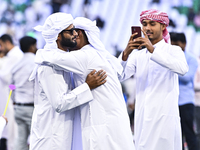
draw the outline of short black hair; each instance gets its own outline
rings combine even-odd
[[[171,41],[178,42],[179,41],[183,43],[186,43],[186,38],[184,33],[182,33],[170,32],[169,35],[170,33],[170,37]]]
[[[178,42],[178,36],[176,32],[170,32],[169,35],[170,33],[170,37],[171,41],[176,42]]]
[[[178,37],[179,41],[183,42],[181,43],[186,43],[186,38],[184,33],[178,33]]]
[[[28,36],[25,36],[21,38],[19,42],[20,42],[20,46],[21,50],[25,53],[29,51],[30,46],[31,46],[35,44],[36,44],[36,39],[32,37]]]
[[[10,35],[8,34],[4,34],[0,37],[0,41],[1,40],[4,42],[9,41],[12,45],[13,43],[13,41]]]

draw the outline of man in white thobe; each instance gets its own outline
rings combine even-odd
[[[75,19],[74,26],[83,31],[77,31],[79,35],[76,40],[77,42],[77,48],[81,48],[80,50],[74,51],[67,53],[65,51],[55,50],[39,50],[36,54],[36,58],[35,62],[39,64],[46,64],[51,65],[56,68],[60,68],[60,67],[66,71],[72,71],[74,74],[75,85],[77,86],[82,84],[84,82],[87,75],[91,70],[95,69],[97,70],[102,69],[106,71],[107,75],[107,82],[103,85],[91,91],[92,92],[94,99],[90,102],[80,106],[81,120],[82,134],[83,146],[83,150],[135,150],[134,145],[130,127],[130,123],[125,102],[123,97],[121,85],[118,79],[118,73],[120,74],[122,70],[122,67],[116,58],[107,52],[99,39],[99,30],[95,22],[93,22],[88,19],[80,17]],[[64,30],[65,31],[73,30],[73,26]],[[67,38],[66,36],[61,38]]]
[[[69,72],[65,72],[61,69],[46,65],[40,65],[35,68],[30,77],[30,80],[35,80],[35,92],[34,109],[31,128],[30,146],[30,150],[81,150],[82,146],[81,141],[77,142],[75,146],[73,143],[81,137],[80,126],[80,117],[79,109],[77,109],[77,106],[84,104],[94,99],[90,90],[90,85],[84,82],[78,87],[71,91],[72,87],[72,79]],[[44,51],[49,50],[53,51],[62,50],[58,49],[59,45],[57,45],[56,40],[60,32],[71,24],[72,24],[73,18],[71,15],[63,13],[56,13],[49,16],[46,20],[44,25],[38,27],[42,32],[42,34],[46,42],[45,48],[41,50]],[[105,79],[103,76],[100,76],[100,80]],[[72,34],[74,39],[77,36]],[[102,82],[98,85],[100,85],[106,82]],[[73,40],[69,42],[73,44]],[[75,138],[71,139],[73,135]],[[64,34],[71,36],[67,33]],[[104,75],[101,70],[100,75],[101,73]]]
[[[6,104],[9,94],[9,84],[11,84],[11,78],[12,74],[11,72],[14,68],[17,63],[21,60],[23,56],[23,52],[20,50],[18,46],[14,46],[14,44],[10,35],[6,34],[5,34],[0,37],[0,50],[6,53],[5,60],[0,70],[0,114],[3,114]],[[9,122],[9,123],[5,128],[5,129],[2,134],[2,138],[1,140],[7,139],[7,148],[10,150],[14,149],[15,136],[16,130],[16,124],[14,118],[14,111],[12,102],[11,101],[8,105],[8,109],[6,113],[6,117],[8,118]]]
[[[180,119],[179,115],[178,102],[179,89],[178,80],[178,75],[184,75],[188,70],[188,66],[183,52],[180,47],[168,44],[169,40],[169,34],[166,28],[169,22],[167,14],[157,10],[149,10],[141,12],[140,19],[142,25],[143,33],[145,37],[141,37],[133,39],[137,33],[132,35],[126,48],[119,57],[124,69],[121,79],[123,81],[135,74],[136,78],[136,95],[135,118],[135,142],[136,150],[182,150]],[[147,47],[142,49],[143,46]]]
[[[24,54],[23,58],[20,61],[15,67],[12,71],[12,83],[17,88],[13,91],[12,95],[12,99],[14,103],[14,112],[15,120],[18,126],[18,134],[15,146],[16,150],[28,150],[29,148],[27,142],[28,138],[30,134],[31,123],[32,115],[34,107],[34,82],[30,82],[28,79],[33,70],[35,66],[34,60],[35,58],[35,54],[37,49],[36,46],[36,39],[28,36],[24,36],[24,37],[20,39],[20,47]]]

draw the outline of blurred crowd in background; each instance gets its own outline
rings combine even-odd
[[[200,32],[200,0],[174,0],[169,2],[168,0],[142,0],[142,4],[140,0],[114,0],[116,1],[108,0],[0,0],[1,7],[0,12],[0,35],[7,33],[13,36],[15,44],[18,44],[18,40],[25,35],[29,35],[34,37],[38,39],[38,48],[42,48],[44,46],[44,42],[40,35],[37,34],[33,29],[33,27],[39,24],[43,24],[45,19],[51,14],[55,12],[64,12],[72,14],[73,17],[81,16],[86,17],[92,20],[96,20],[99,27],[101,31],[101,38],[106,47],[113,55],[117,54],[117,51],[122,51],[128,42],[126,42],[131,33],[130,26],[135,25],[140,25],[139,18],[139,13],[143,10],[152,8],[159,9],[168,13],[170,21],[170,25],[168,28],[169,31],[182,32],[188,34],[188,47],[195,55],[199,55],[199,50],[192,50],[191,46],[199,46],[199,43],[194,43],[196,38],[200,38],[199,34]]]

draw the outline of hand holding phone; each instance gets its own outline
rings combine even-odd
[[[132,31],[132,35],[131,35],[127,45],[124,51],[123,50],[122,60],[125,61],[127,60],[129,55],[134,49],[138,49],[138,48],[141,44],[140,40],[139,42],[133,41],[135,38],[141,37],[141,27],[137,26],[132,26],[131,29]],[[133,35],[133,34],[137,32],[137,35]]]
[[[141,37],[141,27],[139,26],[133,26],[131,27],[132,31],[132,35],[133,34],[137,32],[137,36],[136,34],[133,39],[135,39],[139,37]]]

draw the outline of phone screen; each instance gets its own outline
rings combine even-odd
[[[133,38],[135,39],[139,37],[141,37],[141,27],[139,26],[133,26],[131,27],[132,31],[132,35],[133,34],[137,32],[138,34]]]

